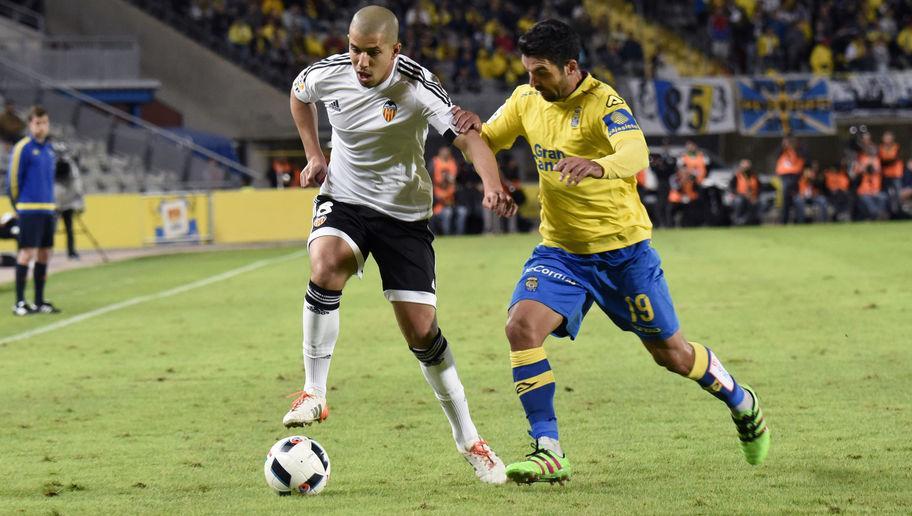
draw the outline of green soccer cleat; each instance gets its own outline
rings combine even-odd
[[[762,410],[759,405],[759,400],[753,389],[746,385],[740,385],[744,390],[750,393],[753,399],[753,405],[750,411],[739,416],[731,416],[737,428],[740,440],[740,445],[748,463],[752,465],[759,465],[765,460],[770,446],[770,430],[765,420]]]
[[[560,456],[549,450],[539,447],[537,441],[532,444],[534,451],[530,454],[526,455],[527,459],[523,461],[510,464],[506,468],[506,476],[518,484],[530,484],[536,482],[563,483],[569,481],[571,476],[571,469],[569,461],[566,456]]]

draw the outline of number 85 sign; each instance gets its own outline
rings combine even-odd
[[[650,136],[715,134],[732,132],[736,130],[735,106],[732,87],[730,81],[720,78],[681,78],[673,81],[663,80],[646,81],[638,79],[630,80],[632,99],[627,99],[634,105],[634,112],[641,127],[645,134]]]

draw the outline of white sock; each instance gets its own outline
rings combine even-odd
[[[538,443],[539,447],[550,451],[555,453],[561,457],[565,456],[558,440],[545,436],[538,438]]]
[[[750,392],[745,389],[744,392],[744,396],[741,402],[737,405],[731,409],[731,412],[737,416],[751,411],[753,407],[754,400]]]
[[[304,391],[325,396],[327,391],[327,380],[332,355],[339,333],[339,300],[342,293],[323,290],[311,283],[308,290],[303,311],[303,349],[305,376]]]
[[[428,365],[423,362],[419,362],[422,371],[428,383],[432,387],[451,426],[453,437],[460,450],[464,450],[479,439],[478,432],[471,418],[468,405],[463,386],[458,376],[455,361],[451,351],[448,345],[441,355],[442,360],[437,365]]]

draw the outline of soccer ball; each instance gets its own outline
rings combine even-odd
[[[305,495],[315,495],[319,493],[325,488],[330,476],[330,460],[323,447],[317,442],[305,436],[291,436],[282,439],[272,446],[265,460],[264,471],[267,484],[280,495],[287,495],[294,493]]]

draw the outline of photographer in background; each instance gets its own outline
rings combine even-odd
[[[734,192],[732,221],[733,225],[760,224],[759,203],[760,185],[758,177],[754,171],[750,160],[742,159],[730,183],[730,190]]]
[[[54,189],[57,202],[57,213],[63,221],[66,231],[68,258],[77,261],[80,257],[76,250],[73,226],[73,217],[81,214],[84,210],[84,191],[78,168],[71,156],[66,153],[66,149],[61,146],[56,149],[59,158],[56,163],[55,172]]]
[[[863,138],[861,149],[854,162],[850,176],[856,187],[859,213],[861,220],[881,220],[887,217],[887,202],[886,197],[882,190],[882,174],[877,146],[871,141],[870,136],[866,133],[867,138]]]

